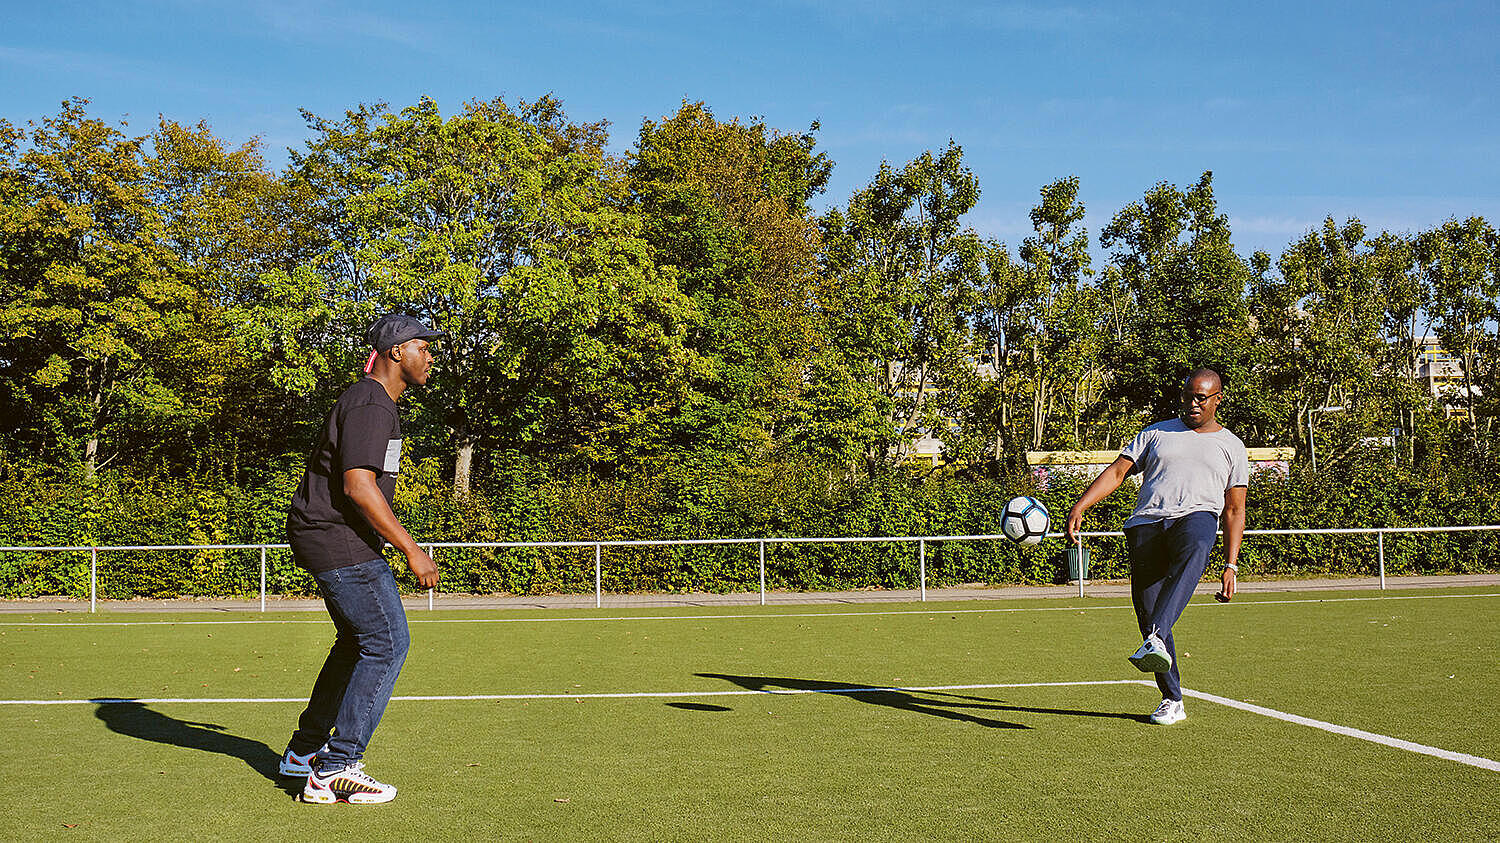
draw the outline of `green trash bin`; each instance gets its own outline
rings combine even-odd
[[[1067,549],[1067,561],[1070,581],[1082,581],[1088,579],[1089,555],[1088,548],[1080,543],[1069,545]]]

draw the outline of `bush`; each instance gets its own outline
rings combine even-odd
[[[923,482],[901,471],[840,485],[822,467],[774,464],[745,468],[714,463],[674,465],[628,476],[557,475],[512,453],[496,458],[503,469],[491,487],[457,498],[432,462],[407,466],[396,501],[403,522],[420,542],[597,542],[627,540],[792,537],[901,537],[996,534],[1003,505],[1013,494],[1035,494],[1051,508],[1056,530],[1086,481],[1055,475],[1044,490],[1021,480],[980,480],[941,475]],[[0,513],[0,544],[22,546],[284,543],[284,507],[300,475],[293,463],[242,488],[187,478],[104,476],[91,483],[45,476],[0,464],[0,494],[17,503]],[[1317,475],[1260,473],[1251,480],[1249,528],[1484,524],[1496,522],[1494,478],[1434,478],[1391,471],[1390,464],[1358,455]],[[101,552],[99,594],[111,598],[193,595],[253,596],[259,589],[259,551]],[[606,591],[733,592],[759,588],[758,547],[754,542],[737,545],[604,548],[603,585]],[[919,581],[919,543],[911,542],[767,544],[767,584],[770,589],[821,590],[916,587]],[[443,548],[436,551],[445,591],[525,594],[590,592],[594,585],[593,546],[538,548]],[[1068,578],[1060,541],[1026,549],[1004,540],[926,542],[927,585],[1060,583]],[[1248,536],[1242,552],[1242,576],[1370,576],[1376,571],[1374,536]],[[1386,569],[1391,575],[1496,570],[1497,533],[1389,535],[1385,542]],[[88,595],[88,552],[0,552],[0,596]],[[267,586],[272,594],[311,594],[315,586],[284,549],[267,552]],[[1092,579],[1128,577],[1128,562],[1119,538],[1090,538]],[[1117,530],[1135,502],[1127,486],[1090,511],[1087,530]]]

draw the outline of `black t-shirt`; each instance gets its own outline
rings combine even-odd
[[[297,565],[314,572],[360,563],[380,557],[384,541],[343,491],[343,474],[348,469],[365,468],[376,472],[377,484],[388,504],[392,502],[400,463],[402,436],[396,405],[379,381],[366,377],[347,389],[338,399],[325,422],[318,444],[291,503],[286,527]]]

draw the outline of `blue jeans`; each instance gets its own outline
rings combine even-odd
[[[1156,675],[1157,683],[1164,699],[1182,700],[1178,658],[1171,629],[1187,605],[1205,569],[1217,536],[1218,519],[1213,512],[1193,512],[1178,518],[1137,525],[1125,530],[1131,565],[1131,592],[1139,628],[1143,638],[1155,631],[1163,641],[1172,659],[1171,670]]]
[[[300,755],[317,750],[326,742],[330,749],[316,759],[319,773],[340,769],[361,759],[389,701],[410,644],[406,617],[392,571],[384,559],[378,559],[313,574],[336,629],[336,639],[314,686],[308,705],[301,716],[288,748]]]

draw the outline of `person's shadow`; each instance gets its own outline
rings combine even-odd
[[[700,677],[723,679],[746,689],[773,693],[778,689],[823,693],[844,696],[864,703],[878,705],[970,723],[992,728],[1029,729],[1034,727],[980,716],[965,710],[1023,712],[1085,717],[1100,717],[1146,722],[1146,717],[1127,713],[1008,705],[1001,700],[943,692],[877,688],[855,684],[805,679],[743,676],[710,673],[697,673]]]
[[[224,727],[218,724],[180,720],[149,708],[145,703],[126,700],[96,699],[91,701],[97,704],[95,715],[107,728],[116,733],[140,739],[239,758],[255,771],[291,795],[299,794],[303,788],[300,780],[279,776],[280,754],[264,743],[225,732]]]

